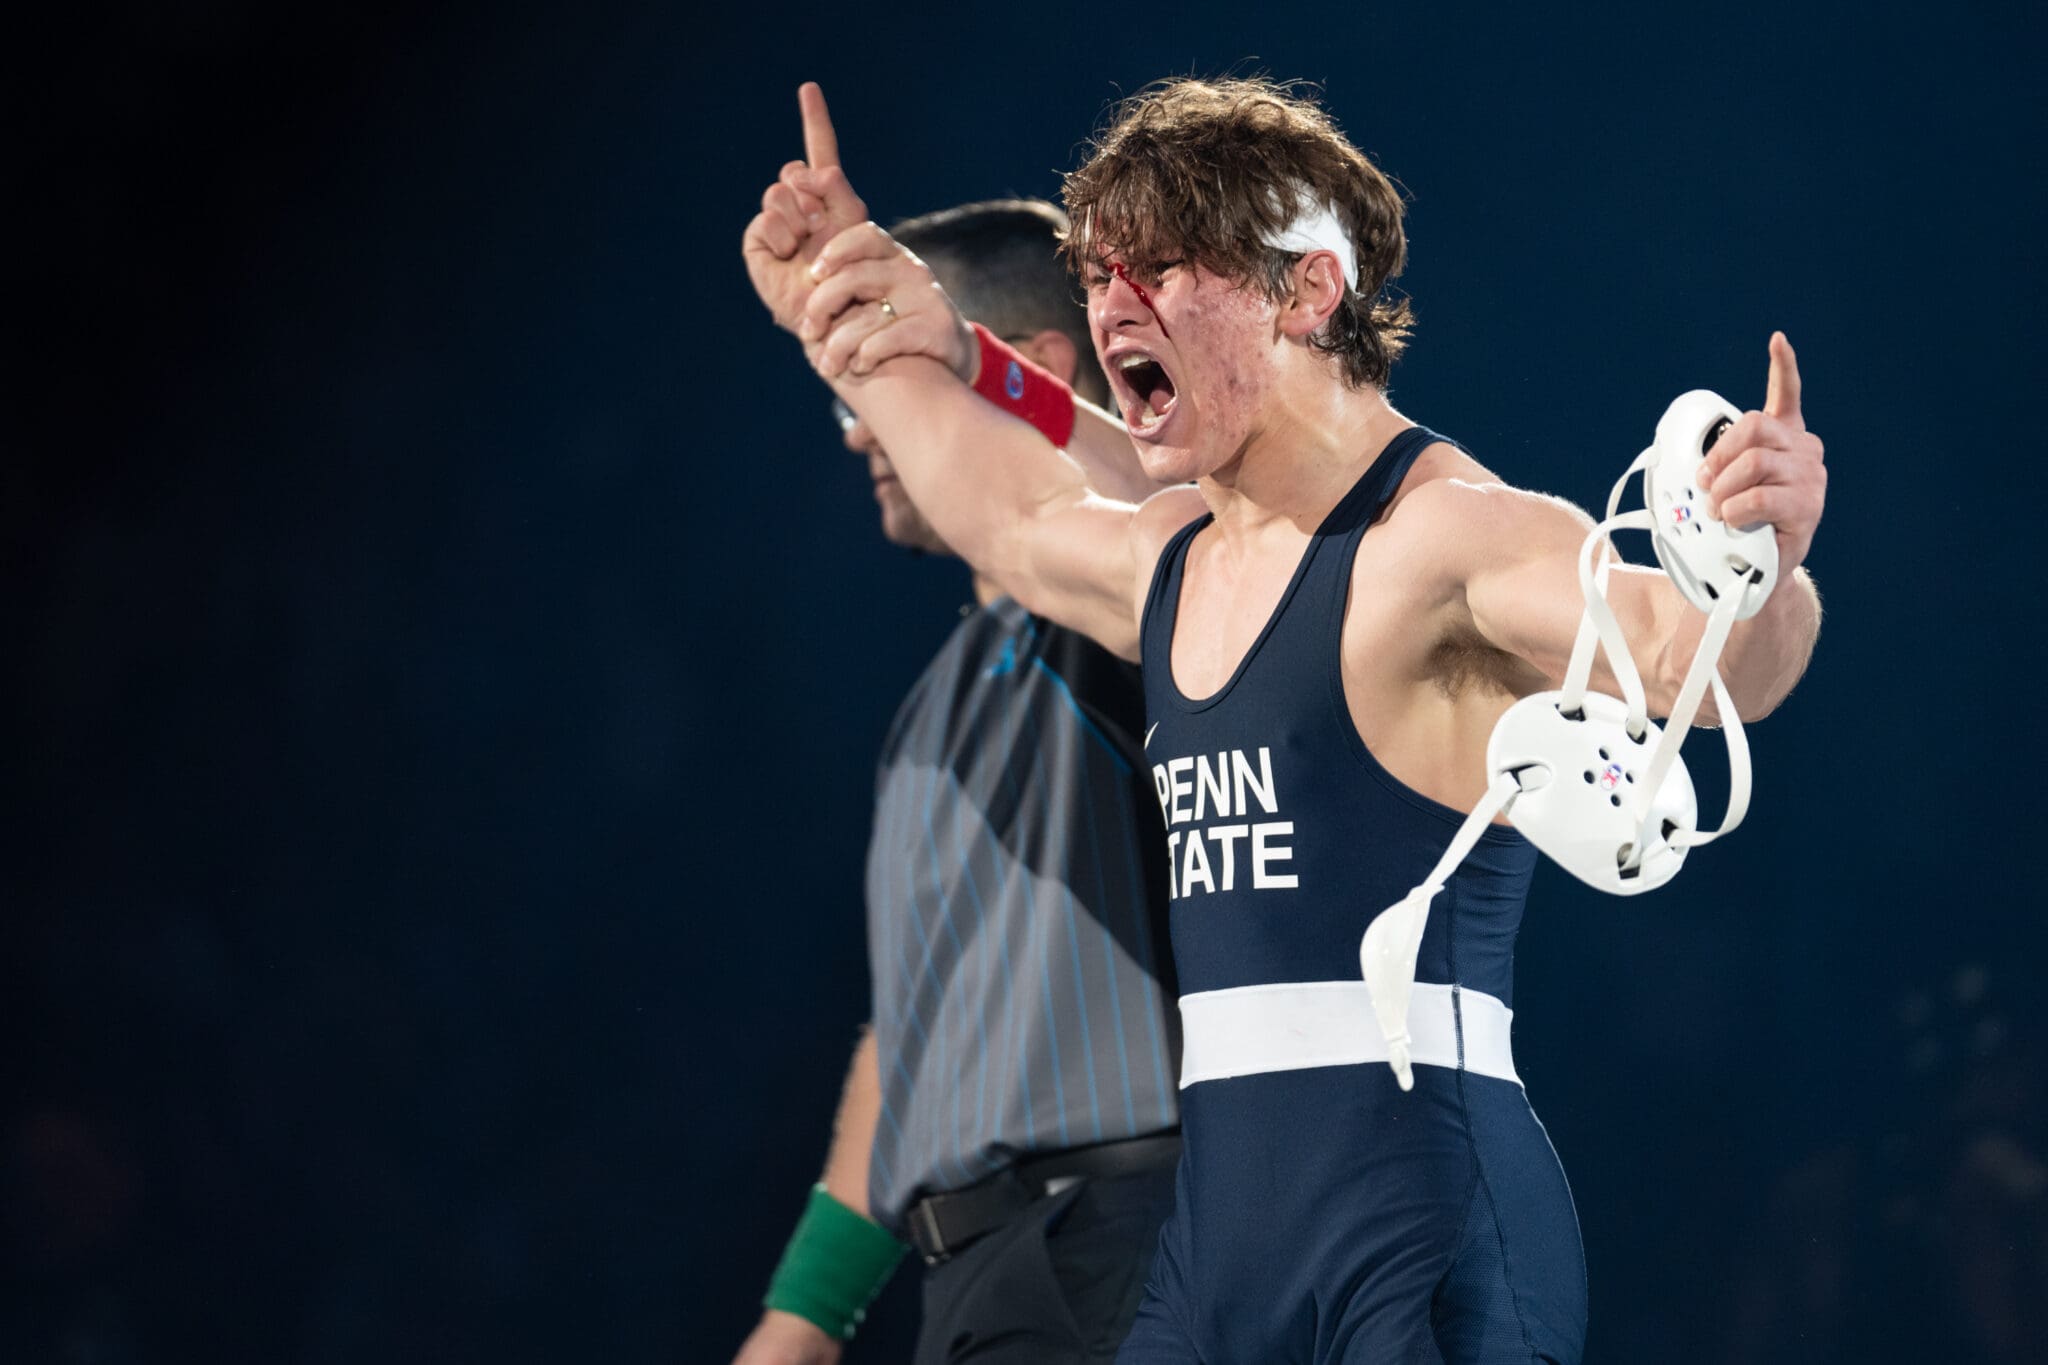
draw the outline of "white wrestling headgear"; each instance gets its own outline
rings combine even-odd
[[[1695,478],[1705,452],[1740,412],[1715,393],[1697,389],[1674,400],[1658,424],[1654,441],[1613,485],[1604,519],[1582,542],[1578,569],[1586,606],[1562,688],[1525,697],[1504,712],[1487,744],[1489,786],[1425,881],[1374,919],[1361,940],[1361,966],[1401,1089],[1413,1088],[1407,1014],[1428,906],[1497,815],[1503,813],[1540,850],[1581,880],[1611,894],[1633,895],[1662,886],[1682,867],[1687,852],[1736,828],[1747,811],[1751,776],[1746,736],[1716,665],[1732,625],[1757,613],[1777,583],[1778,551],[1770,524],[1731,528],[1709,513]],[[1612,530],[1649,530],[1659,562],[1683,595],[1709,618],[1664,730],[1649,720],[1643,683],[1606,597]],[[1679,750],[1706,688],[1711,685],[1728,746],[1731,779],[1728,808],[1717,830],[1700,833],[1696,792]],[[1624,694],[1621,699],[1586,690],[1597,645],[1604,650]],[[1616,513],[1631,474],[1643,473],[1644,509]]]
[[[1337,256],[1346,282],[1354,291],[1359,287],[1355,253],[1349,236],[1331,205],[1314,201],[1305,189],[1298,194],[1305,208],[1283,228],[1263,239],[1265,245],[1288,252],[1303,253],[1328,249]]]

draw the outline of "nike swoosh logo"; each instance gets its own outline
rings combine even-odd
[[[1142,747],[1148,748],[1154,733],[1158,727],[1158,723],[1156,721],[1147,731],[1144,738]]]

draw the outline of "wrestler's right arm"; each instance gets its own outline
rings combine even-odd
[[[947,364],[921,354],[891,356],[866,375],[841,374],[828,381],[875,432],[913,501],[952,550],[1029,609],[1091,637],[1123,658],[1136,659],[1143,595],[1164,542],[1206,507],[1192,487],[1171,487],[1136,505],[1094,493],[1082,466],[1035,429],[981,399]],[[779,323],[789,328],[797,314],[812,322],[806,342],[814,363],[833,334],[859,324],[862,313],[886,320],[876,301],[890,298],[896,327],[931,309],[952,309],[920,262],[871,225],[847,232],[866,212],[838,163],[836,138],[820,93],[808,85],[800,96],[809,161],[787,165],[742,241],[751,277]],[[1079,405],[1075,444],[1128,439],[1111,418]]]
[[[825,277],[804,307],[802,331],[819,372],[876,433],[911,498],[951,549],[1027,608],[1089,636],[1123,658],[1136,659],[1143,596],[1165,541],[1206,507],[1189,485],[1163,489],[1138,504],[1098,493],[1081,459],[1103,465],[1130,464],[1128,437],[1113,417],[1077,401],[1073,453],[1057,448],[1034,427],[986,402],[947,365],[907,346],[937,330],[926,323],[931,314],[952,307],[922,264],[871,224],[839,234],[820,253],[815,271]],[[876,299],[890,298],[896,319],[878,328]]]

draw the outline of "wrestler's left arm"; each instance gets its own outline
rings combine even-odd
[[[1827,478],[1821,441],[1803,425],[1796,355],[1781,332],[1771,338],[1768,394],[1763,409],[1746,413],[1722,434],[1703,464],[1700,481],[1714,513],[1733,525],[1769,522],[1777,535],[1780,583],[1757,615],[1733,626],[1719,666],[1742,719],[1753,720],[1774,710],[1805,671],[1817,638],[1821,615],[1818,595],[1803,565],[1824,507]],[[1567,502],[1494,483],[1450,479],[1424,486],[1423,512],[1458,528],[1453,570],[1473,626],[1486,643],[1527,661],[1553,681],[1563,679],[1584,605],[1577,570],[1580,545],[1593,522]],[[1659,567],[1614,565],[1608,593],[1657,714],[1667,713],[1704,632],[1707,617],[1688,602]],[[1616,690],[1603,656],[1594,685]],[[1710,703],[1701,718],[1715,718]]]

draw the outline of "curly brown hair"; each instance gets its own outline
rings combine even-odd
[[[1252,283],[1274,300],[1286,295],[1299,254],[1264,245],[1306,208],[1327,202],[1349,233],[1357,258],[1358,282],[1309,344],[1339,360],[1346,385],[1384,387],[1415,320],[1405,297],[1388,297],[1385,286],[1405,265],[1404,203],[1398,186],[1345,138],[1325,110],[1295,88],[1259,77],[1216,80],[1178,79],[1159,82],[1115,105],[1084,164],[1064,179],[1064,202],[1073,224],[1062,245],[1070,269],[1085,270],[1106,250],[1142,277],[1184,260],[1232,281]]]

